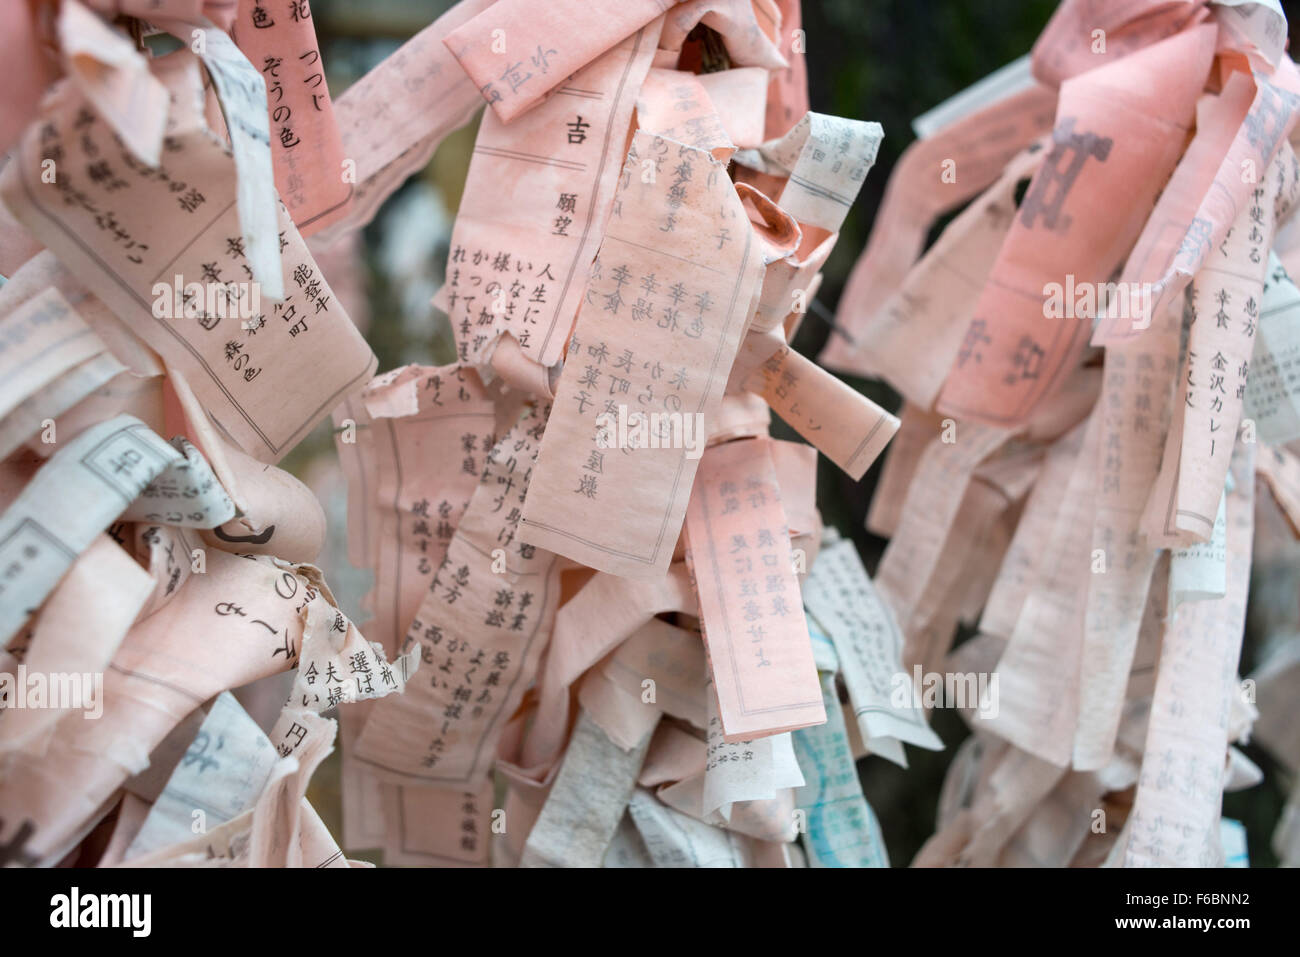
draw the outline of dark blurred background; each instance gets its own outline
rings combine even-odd
[[[818,300],[832,315],[853,263],[863,249],[890,173],[903,150],[914,140],[911,120],[1028,51],[1056,7],[1056,0],[806,0],[803,6],[811,105],[814,111],[879,122],[886,133],[879,154],[828,262]],[[370,316],[367,337],[379,357],[380,372],[408,362],[445,363],[455,358],[449,327],[428,301],[442,283],[452,220],[458,207],[477,127],[476,123],[446,139],[425,169],[391,198],[363,235],[365,295]],[[906,866],[934,829],[936,805],[944,773],[967,729],[953,709],[936,709],[931,720],[948,747],[941,753],[908,748],[909,770],[871,756],[858,764],[865,795],[879,817],[893,866]],[[313,0],[312,9],[334,97],[452,5],[450,0]],[[335,452],[327,428],[298,449],[287,464],[320,490],[329,512],[332,537],[328,571],[345,605],[357,602],[367,578],[344,567],[342,489],[336,478],[325,478]],[[855,541],[872,573],[886,543],[865,531],[864,522],[881,463],[856,484],[825,459],[819,469],[818,501],[825,521]],[[1249,746],[1244,750],[1267,772],[1263,785],[1225,797],[1225,814],[1246,824],[1252,865],[1269,867],[1277,862],[1268,844],[1287,795],[1277,766],[1264,751]],[[1262,616],[1253,605],[1241,673],[1246,675],[1255,664],[1261,631],[1290,620],[1297,586],[1294,560],[1284,570],[1260,568],[1269,589],[1286,610]],[[810,313],[793,344],[804,355],[816,357],[830,332],[829,324]],[[898,397],[882,382],[850,378],[846,380],[886,408],[898,409]],[[337,819],[337,791],[328,785],[312,799],[331,826]],[[772,431],[777,437],[801,441],[777,420]],[[1294,40],[1300,9],[1290,18]]]

